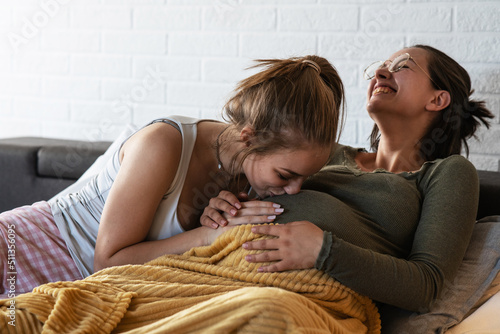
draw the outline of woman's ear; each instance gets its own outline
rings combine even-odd
[[[431,111],[439,111],[444,109],[450,105],[451,101],[451,97],[449,92],[444,90],[440,90],[436,91],[434,96],[432,100],[426,105],[426,110]]]
[[[248,147],[250,146],[255,135],[255,133],[252,127],[248,126],[246,126],[241,130],[240,135],[240,140]]]

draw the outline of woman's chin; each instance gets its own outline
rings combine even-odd
[[[383,107],[384,101],[381,101],[381,99],[378,99],[377,96],[374,96],[367,101],[366,105],[366,109],[368,113],[375,113],[380,110],[383,110]]]

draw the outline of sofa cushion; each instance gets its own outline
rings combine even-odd
[[[77,180],[92,164],[102,153],[102,149],[106,147],[99,147],[99,144],[93,144],[83,148],[68,146],[44,146],[39,149],[37,153],[37,174],[43,177],[64,178]]]
[[[496,215],[500,215],[500,172],[486,171],[479,170],[478,174],[480,182],[480,192],[477,219],[480,219],[484,217]]]
[[[35,165],[31,166],[35,169],[37,176],[77,180],[108,147],[112,143],[101,141],[91,142],[87,141],[67,140],[50,138],[30,137],[20,137],[16,138],[0,139],[1,146],[11,146],[22,155],[21,151],[29,152],[35,155],[36,159]]]

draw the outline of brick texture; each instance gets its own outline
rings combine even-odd
[[[496,116],[489,130],[481,129],[477,139],[470,139],[470,159],[479,169],[500,170],[500,20],[500,1],[400,0],[70,0],[19,0],[0,3],[0,138],[25,135],[94,140],[112,140],[126,123],[140,126],[154,118],[172,114],[180,114],[195,117],[220,118],[221,109],[236,83],[257,70],[245,70],[257,58],[279,58],[318,53],[330,60],[338,70],[346,86],[347,117],[341,141],[347,144],[368,148],[367,140],[373,124],[365,111],[367,82],[361,77],[364,67],[375,60],[384,59],[402,47],[418,43],[429,44],[445,52],[461,63],[470,73],[476,98],[483,99]]]

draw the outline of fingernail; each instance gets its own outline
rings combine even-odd
[[[216,229],[217,227],[218,229],[218,224],[214,223],[211,224],[212,228]]]
[[[245,255],[245,260],[249,262],[251,261],[251,257],[252,256],[248,255],[246,257]]]
[[[272,220],[276,219],[276,215],[271,215],[273,216],[268,216],[267,218],[268,220]]]
[[[222,222],[221,220],[221,225],[224,226],[226,226],[228,223],[228,221],[224,220]]]
[[[276,213],[280,213],[284,212],[284,209],[283,208],[279,208],[274,210]]]
[[[256,270],[259,272],[263,272],[265,270],[261,267],[260,267]]]
[[[237,210],[233,209],[231,209],[230,212],[231,215],[234,216],[237,214]]]
[[[278,208],[282,207],[281,206],[280,204],[273,204],[273,207]]]
[[[241,246],[245,249],[247,249],[248,248],[248,244],[246,243],[245,243]]]
[[[235,203],[234,205],[237,209],[241,209],[241,204],[239,203]]]

